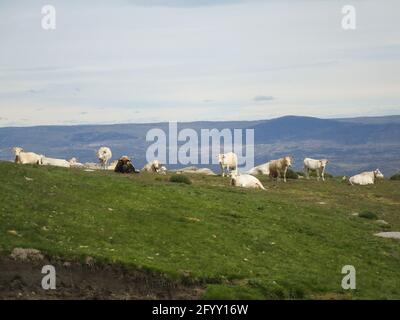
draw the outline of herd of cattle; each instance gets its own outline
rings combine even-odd
[[[139,173],[140,171],[152,173],[165,174],[167,171],[166,167],[158,160],[154,160],[145,165],[139,172],[133,165],[129,157],[124,156],[110,163],[109,163],[113,155],[109,147],[101,147],[96,153],[99,163],[79,163],[75,157],[67,161],[67,160],[51,158],[31,152],[24,151],[22,147],[14,147],[15,163],[46,165],[69,168],[82,168],[87,171],[91,171],[96,169],[111,170],[121,173]],[[286,182],[287,173],[293,162],[293,157],[288,156],[262,164],[253,168],[246,173],[239,173],[238,166],[238,158],[235,153],[231,152],[223,154],[219,154],[218,161],[221,168],[221,174],[223,178],[227,174],[231,179],[231,184],[235,186],[247,188],[265,189],[261,182],[254,176],[259,175],[266,175],[279,181],[281,179]],[[318,160],[305,157],[304,162],[304,175],[308,180],[310,172],[315,170],[318,182],[321,178],[325,182],[325,169],[329,162],[326,158]],[[349,184],[366,185],[375,183],[375,179],[384,179],[384,175],[377,169],[373,171],[365,172],[352,176],[348,180]],[[195,166],[176,171],[180,172],[214,174],[209,168],[197,169]]]

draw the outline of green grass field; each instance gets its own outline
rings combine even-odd
[[[400,241],[376,237],[372,234],[383,230],[374,220],[354,216],[353,213],[371,212],[390,223],[390,231],[400,231],[400,181],[381,181],[372,187],[349,186],[340,179],[330,179],[324,183],[313,180],[290,180],[287,184],[270,181],[265,177],[261,179],[268,191],[248,190],[231,187],[227,178],[190,175],[191,185],[168,182],[169,177],[145,174],[126,176],[108,172],[86,172],[79,170],[17,165],[0,161],[0,253],[6,255],[15,247],[36,248],[47,254],[72,259],[81,259],[89,255],[100,261],[113,262],[163,273],[175,279],[183,276],[207,285],[203,298],[283,299],[400,299]],[[357,290],[344,291],[341,287],[341,270],[344,265],[354,265],[357,272]]]

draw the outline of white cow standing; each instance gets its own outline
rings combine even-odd
[[[112,153],[109,147],[101,147],[97,152],[97,156],[100,162],[101,167],[105,170],[107,169],[109,160],[112,158]]]
[[[19,147],[14,147],[13,150],[15,157],[15,163],[26,164],[40,164],[41,160],[41,155],[31,152],[25,152],[23,148]]]
[[[226,176],[225,175],[225,171],[227,171],[228,176],[229,175],[232,169],[235,173],[238,173],[238,159],[236,154],[232,152],[228,152],[230,153],[220,154],[218,155],[218,159],[219,165],[220,163],[222,177]]]
[[[330,162],[326,159],[322,159],[318,160],[310,158],[305,158],[304,161],[304,172],[307,179],[311,178],[309,177],[310,170],[316,171],[317,175],[317,179],[319,182],[320,178],[320,174],[322,176],[322,180],[325,181],[325,177],[324,177],[326,165]]]
[[[379,169],[376,169],[376,170],[368,172],[363,172],[354,176],[350,177],[349,181],[350,185],[355,185],[353,184],[360,185],[365,185],[374,184],[376,178],[381,179],[385,178],[384,177],[384,176]]]
[[[234,186],[246,188],[252,188],[266,190],[260,181],[255,177],[251,175],[247,174],[239,174],[235,172],[234,171],[231,175],[231,185]]]

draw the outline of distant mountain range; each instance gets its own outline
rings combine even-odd
[[[179,129],[192,128],[198,132],[202,129],[242,129],[251,128],[255,130],[255,160],[257,164],[289,154],[295,157],[295,169],[301,170],[303,157],[322,158],[327,158],[331,160],[328,171],[336,175],[347,175],[366,170],[371,170],[379,167],[387,176],[400,171],[400,116],[368,117],[341,119],[322,119],[310,117],[286,116],[270,120],[213,122],[203,121],[178,124]],[[105,145],[111,148],[115,158],[122,155],[133,156],[135,164],[139,167],[144,166],[146,149],[152,143],[146,141],[146,134],[149,129],[158,128],[168,131],[168,123],[152,123],[146,124],[87,125],[73,126],[49,126],[0,128],[0,160],[12,160],[11,148],[15,146],[21,146],[28,150],[49,156],[67,159],[75,156],[82,162],[96,162],[95,152],[100,146]],[[215,170],[216,166],[209,166]]]

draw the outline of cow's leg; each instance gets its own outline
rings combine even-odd
[[[286,176],[288,168],[285,168],[284,171],[284,175],[283,173],[284,177],[284,181],[286,184],[287,180],[286,182]]]
[[[324,175],[325,171],[325,167],[323,167],[321,175],[322,175],[322,180],[325,181]]]
[[[310,171],[308,170],[310,170],[306,165],[304,168],[305,174],[307,179],[310,179]]]
[[[320,171],[318,167],[316,170],[317,177],[317,181],[321,180],[320,179]]]
[[[223,165],[221,163],[221,174],[223,178],[225,174],[224,170],[225,170]]]

